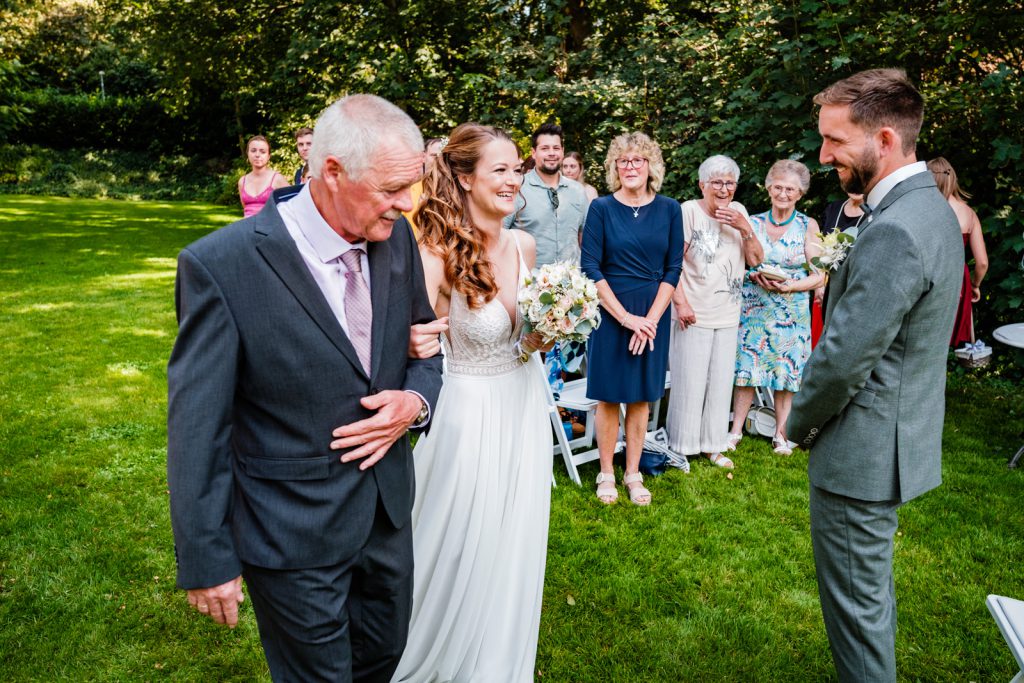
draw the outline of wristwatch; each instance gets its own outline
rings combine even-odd
[[[418,427],[424,424],[429,416],[429,408],[426,402],[421,397],[421,408],[412,424],[413,427]]]

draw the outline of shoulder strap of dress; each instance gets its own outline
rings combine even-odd
[[[516,230],[510,229],[509,231],[511,236],[513,239],[516,249],[518,258],[519,258],[521,269],[526,266],[525,261],[519,241],[516,235]]]
[[[803,226],[803,230],[805,233],[809,226],[809,219],[808,215],[802,212],[794,210],[797,215],[797,222]]]

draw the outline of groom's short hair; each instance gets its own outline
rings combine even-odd
[[[910,81],[903,69],[890,68],[863,71],[833,84],[816,95],[813,101],[820,106],[830,105],[849,106],[851,122],[872,133],[885,126],[892,127],[901,137],[903,154],[909,154],[914,151],[923,120],[924,101],[921,95]]]

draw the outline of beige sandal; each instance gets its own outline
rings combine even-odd
[[[642,485],[643,477],[639,472],[624,475],[623,482],[627,489],[630,500],[633,504],[640,506],[646,506],[651,504],[651,492]],[[632,486],[629,484],[637,484]]]
[[[608,505],[613,504],[617,501],[618,493],[615,483],[615,477],[614,473],[608,474],[600,472],[596,479],[597,488],[596,493],[598,500],[604,504]]]

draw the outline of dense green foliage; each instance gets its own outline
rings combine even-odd
[[[235,212],[211,205],[0,196],[0,354],[4,359],[0,388],[0,681],[268,681],[249,601],[243,604],[239,629],[216,627],[189,609],[184,594],[175,589],[166,477],[166,364],[176,331],[173,303],[174,257],[183,246],[233,219]],[[749,438],[740,443],[733,478],[702,460],[689,476],[676,471],[648,481],[655,502],[645,510],[624,502],[609,508],[595,501],[591,486],[573,487],[557,462],[537,668],[539,681],[678,683],[682,681],[824,681],[833,675],[819,610],[808,529],[806,455],[773,456],[766,441]],[[944,443],[943,486],[901,509],[895,564],[899,607],[898,664],[904,681],[1008,681],[1016,667],[983,603],[988,592],[1023,596],[1024,529],[1019,506],[1024,470],[1007,471],[1004,460],[1019,444],[1024,393],[1019,386],[965,379],[949,387]],[[592,482],[597,464],[584,467],[583,478]]]
[[[744,171],[739,199],[756,211],[767,207],[767,196],[758,186],[770,163],[781,157],[800,157],[816,172],[805,208],[814,215],[839,191],[833,176],[816,164],[818,142],[811,97],[830,82],[866,67],[905,67],[928,99],[927,119],[919,150],[921,158],[946,155],[957,169],[988,235],[992,267],[977,314],[983,331],[1010,320],[1024,301],[1024,275],[1019,268],[1024,247],[1024,84],[1024,5],[1021,0],[915,0],[898,6],[879,0],[706,1],[624,0],[320,0],[311,3],[298,0],[94,0],[11,0],[0,8],[0,64],[21,62],[20,87],[70,95],[99,92],[99,72],[105,73],[107,94],[136,109],[142,96],[159,105],[168,118],[165,136],[137,120],[137,137],[133,149],[174,147],[191,156],[233,158],[246,134],[267,133],[278,150],[291,148],[293,128],[310,123],[324,105],[346,92],[375,92],[405,107],[430,135],[444,133],[457,123],[473,119],[509,127],[521,142],[539,122],[555,118],[566,127],[568,144],[589,158],[590,179],[602,187],[601,160],[611,135],[629,128],[647,129],[664,146],[668,168],[664,192],[680,199],[694,196],[696,167],[709,153],[734,155]],[[30,118],[13,137],[32,143]],[[48,95],[38,102],[52,112],[63,101]]]
[[[0,193],[67,196],[88,198],[204,200],[237,206],[238,198],[234,178],[224,181],[214,167],[183,155],[160,155],[119,150],[77,149],[52,149],[29,145],[0,145]]]

